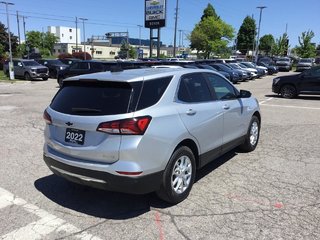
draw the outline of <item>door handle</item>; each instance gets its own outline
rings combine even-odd
[[[192,116],[196,114],[196,111],[192,109],[190,109],[186,111],[186,114],[190,116]]]
[[[223,109],[227,110],[230,109],[230,106],[226,104],[223,106]]]

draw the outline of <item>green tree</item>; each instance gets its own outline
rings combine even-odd
[[[47,32],[42,34],[43,48],[47,49],[50,53],[51,55],[53,54],[53,50],[54,46],[59,40],[60,39],[53,34],[54,33]]]
[[[129,56],[129,44],[125,41],[123,40],[120,47],[120,51],[118,53],[118,57],[121,59],[127,59]]]
[[[8,30],[3,23],[0,22],[0,45],[4,46],[0,53],[1,56],[4,56],[6,52],[9,52],[9,41]],[[10,33],[11,39],[11,47],[13,54],[15,53],[18,45],[18,37],[16,36],[12,33]]]
[[[234,29],[229,25],[220,19],[215,12],[211,4],[208,4],[208,7],[204,11],[201,21],[197,24],[189,36],[190,44],[191,49],[196,49],[197,53],[204,52],[205,58],[209,58],[212,53],[216,53],[222,49],[226,49],[229,42],[233,38],[234,34]]]
[[[137,52],[136,48],[132,47],[134,46],[129,46],[129,58],[134,59],[137,57]]]
[[[265,52],[266,55],[268,55],[271,53],[273,46],[274,48],[275,42],[273,35],[269,34],[267,34],[260,38],[259,45],[259,49]]]
[[[276,42],[273,48],[272,49],[272,54],[275,55],[279,56],[283,56],[287,55],[287,53],[289,46],[289,39],[287,33],[285,33],[278,39],[276,39]]]
[[[243,20],[243,22],[239,30],[237,37],[237,49],[243,54],[248,54],[246,53],[250,50],[253,50],[255,40],[256,32],[256,25],[255,21],[252,17],[248,16]]]
[[[297,53],[299,57],[306,58],[311,58],[316,56],[316,45],[311,42],[311,41],[314,36],[314,32],[309,30],[307,32],[303,32],[301,36],[298,37],[299,42],[300,46],[296,47],[296,53]]]
[[[48,32],[44,33],[37,31],[28,31],[26,35],[26,42],[30,49],[32,49],[36,48],[40,50],[40,52],[47,56],[50,55],[52,55],[54,44],[58,42],[59,38],[57,37],[53,34]]]

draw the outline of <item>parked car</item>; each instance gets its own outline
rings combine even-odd
[[[292,98],[296,97],[300,94],[313,94],[317,95],[320,94],[320,66],[315,66],[299,74],[278,77],[273,79],[272,90],[275,93],[279,94],[285,98]]]
[[[82,60],[84,61],[80,61],[74,62],[67,68],[58,72],[57,82],[61,87],[63,79],[74,76],[93,73],[106,71],[111,70],[112,67],[117,67],[119,63],[115,62],[96,61],[90,60]]]
[[[296,67],[296,71],[299,72],[301,72],[307,69],[310,69],[314,64],[314,63],[313,59],[309,58],[301,58],[298,62]]]
[[[237,72],[240,77],[241,80],[239,81],[245,81],[250,79],[251,77],[250,72],[239,67],[240,66],[235,66],[231,65],[234,63],[225,63],[224,65],[230,68],[235,71]]]
[[[268,71],[266,67],[262,66],[260,66],[252,62],[240,62],[244,65],[250,68],[253,68],[257,70],[258,72],[258,77],[260,77],[264,76],[268,74]]]
[[[288,71],[288,72],[292,70],[292,64],[290,58],[286,57],[281,57],[276,60],[276,66],[278,67],[279,71]]]
[[[69,65],[62,63],[60,60],[56,59],[41,59],[37,60],[38,63],[43,65],[47,67],[48,67],[49,71],[49,77],[52,78],[57,78],[58,72],[67,68]]]
[[[230,81],[234,83],[236,83],[241,80],[241,78],[238,72],[228,67],[221,63],[216,63],[212,64],[207,64],[209,65],[216,69],[217,71],[222,72],[227,72],[230,76]]]
[[[256,78],[257,78],[258,74],[257,76],[257,70],[255,69],[249,68],[244,65],[241,65],[241,63],[232,63],[228,64],[230,65],[234,68],[236,68],[240,70],[240,69],[245,71],[249,72],[250,76],[249,80],[250,79],[252,80]]]
[[[26,80],[32,80],[42,78],[40,79],[47,80],[49,76],[49,72],[48,68],[40,64],[33,60],[21,59],[13,59],[13,66],[14,76],[17,78],[23,78]],[[9,74],[9,69],[8,64],[9,66],[9,61],[5,62],[4,70],[7,75]]]
[[[67,58],[63,59],[60,59],[58,60],[67,65],[70,65],[74,63],[75,62],[83,61],[81,60],[76,58]]]
[[[271,75],[275,74],[279,72],[278,68],[274,65],[271,64],[273,63],[268,64],[265,62],[258,62],[257,65],[261,66],[266,67],[269,75]]]
[[[239,146],[245,151],[252,151],[256,148],[259,139],[261,118],[258,101],[246,90],[239,91],[226,79],[213,71],[201,69],[162,69],[151,68],[128,70],[120,72],[105,72],[78,76],[66,79],[64,83],[44,112],[45,128],[44,160],[53,173],[74,182],[113,191],[140,194],[156,191],[159,197],[170,203],[177,203],[186,199],[195,180],[197,170],[228,151]]]
[[[214,68],[211,66],[207,64],[197,64],[194,66],[196,66],[201,69],[206,69],[214,71],[219,73],[229,80],[231,81],[231,77],[230,74],[224,71],[219,71]]]

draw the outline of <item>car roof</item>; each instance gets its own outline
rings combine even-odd
[[[112,72],[109,71],[96,73],[77,76],[65,79],[64,81],[92,80],[104,81],[127,82],[131,82],[144,80],[148,80],[156,78],[160,78],[174,75],[179,74],[179,75],[191,73],[204,72],[213,73],[213,71],[204,69],[198,69],[176,68],[144,68],[142,69],[136,69],[120,71]]]

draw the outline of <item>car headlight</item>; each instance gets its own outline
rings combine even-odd
[[[280,78],[278,77],[273,79],[273,84],[277,84],[280,80]]]

